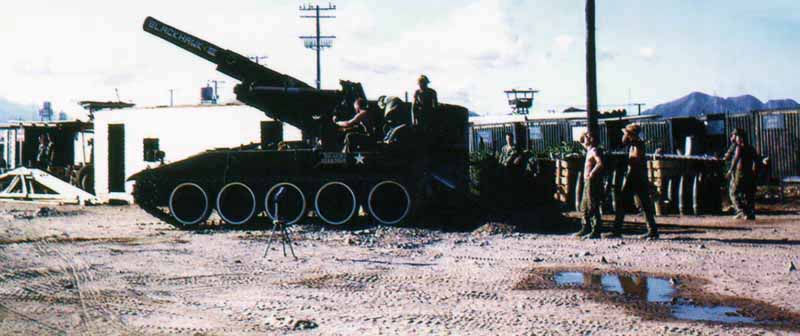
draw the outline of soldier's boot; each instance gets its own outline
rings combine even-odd
[[[755,221],[756,218],[755,211],[751,209],[748,209],[748,211],[746,215],[746,220],[749,221]]]
[[[585,235],[589,234],[591,230],[590,229],[588,224],[584,223],[582,223],[581,229],[577,232],[572,235],[574,237],[575,237],[579,238],[584,236]]]
[[[657,240],[661,237],[660,236],[657,231],[651,231],[647,230],[649,231],[645,234],[639,236],[638,238],[644,240]]]
[[[655,240],[659,239],[659,234],[656,226],[654,222],[650,222],[647,229],[647,233],[643,235],[640,235],[639,238],[645,240]]]
[[[590,239],[590,240],[602,238],[598,227],[596,226],[598,225],[594,225],[589,233],[583,236],[582,239]]]

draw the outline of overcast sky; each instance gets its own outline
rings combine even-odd
[[[169,104],[169,89],[175,89],[175,104],[193,104],[199,101],[199,89],[210,79],[225,80],[220,92],[222,100],[233,99],[232,90],[237,81],[215,71],[213,65],[142,31],[142,21],[149,15],[220,46],[247,55],[268,55],[267,66],[314,84],[314,53],[304,48],[298,36],[313,33],[313,21],[299,18],[298,2],[261,0],[126,1],[96,0],[54,1],[30,0],[7,2],[0,14],[0,41],[4,44],[0,56],[0,97],[25,105],[51,99],[57,110],[74,111],[77,100],[114,100],[117,87],[122,100],[144,105]],[[333,48],[323,52],[323,87],[337,88],[339,78],[362,82],[371,100],[382,94],[399,95],[414,90],[416,78],[423,72],[429,76],[442,101],[460,104],[485,115],[507,113],[504,88],[539,88],[538,110],[585,104],[584,0],[468,1],[409,0],[399,1],[337,0],[336,19],[323,21],[323,33],[338,36]],[[660,1],[602,0],[598,2],[599,99],[601,104],[619,104],[634,101],[654,106],[697,90],[726,97],[749,93],[763,99],[800,97],[800,72],[797,61],[800,50],[797,34],[800,29],[800,2],[793,0],[738,1],[734,0],[664,0]]]

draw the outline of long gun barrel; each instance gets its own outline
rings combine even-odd
[[[313,89],[309,85],[297,79],[262,66],[235,52],[225,49],[171,26],[151,17],[147,17],[143,25],[144,30],[217,65],[217,70],[245,83],[256,83],[263,86],[305,89]]]
[[[234,90],[237,96],[237,100],[261,110],[270,117],[290,124],[302,130],[304,134],[317,135],[324,129],[332,127],[331,117],[334,110],[342,102],[343,96],[342,91],[332,90],[317,90],[309,85],[291,76],[278,72],[256,63],[241,54],[223,48],[148,16],[143,25],[144,30],[193,54],[217,65],[217,70],[240,81]],[[352,106],[351,102],[345,106]]]

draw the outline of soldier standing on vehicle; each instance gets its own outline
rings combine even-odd
[[[393,96],[380,96],[377,102],[378,107],[383,111],[384,115],[383,119],[384,123],[383,134],[384,132],[384,142],[388,144],[393,144],[403,142],[405,138],[409,137],[409,126],[411,122],[408,110],[400,98]]]
[[[582,237],[586,239],[596,239],[601,237],[600,232],[600,228],[602,224],[602,218],[600,212],[600,207],[603,197],[602,170],[604,165],[601,152],[597,147],[597,142],[592,134],[585,132],[581,135],[580,142],[586,150],[586,155],[583,174],[584,181],[583,194],[579,210],[583,213],[581,230],[574,234],[575,237]]]
[[[414,124],[416,126],[420,126],[426,129],[429,127],[429,122],[438,106],[437,92],[428,86],[430,81],[426,75],[421,75],[418,80],[419,89],[415,91],[413,104]]]
[[[756,186],[756,177],[760,168],[760,162],[756,151],[748,142],[746,132],[737,128],[735,140],[736,148],[731,163],[728,175],[731,176],[730,193],[731,200],[736,210],[736,214],[734,218],[739,219],[755,220],[755,213],[754,206]]]
[[[612,230],[606,237],[610,238],[621,237],[621,232],[627,206],[623,204],[633,196],[638,197],[641,205],[644,212],[647,225],[647,233],[641,236],[640,239],[654,240],[659,238],[657,227],[654,215],[654,205],[651,200],[649,193],[649,183],[646,172],[646,156],[644,142],[639,138],[640,127],[635,124],[627,125],[623,130],[623,144],[628,147],[628,163],[620,197],[621,202],[617,202],[615,212],[615,219]]]

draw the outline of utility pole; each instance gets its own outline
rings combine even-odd
[[[169,89],[170,95],[170,105],[171,107],[174,106],[174,101],[173,96],[174,98],[173,92],[174,94],[174,89]]]
[[[642,103],[631,103],[628,105],[632,106],[636,106],[638,108],[638,112],[637,115],[641,115],[643,105],[644,106],[646,106],[646,104]]]
[[[586,51],[586,70],[587,92],[587,127],[589,134],[596,138],[598,127],[598,112],[597,83],[596,54],[595,27],[595,0],[586,0],[586,26],[587,30]]]
[[[315,19],[316,27],[316,35],[312,36],[300,36],[300,39],[304,40],[305,48],[316,50],[316,68],[317,72],[316,87],[319,91],[321,88],[321,50],[324,48],[330,48],[332,45],[332,40],[336,38],[335,36],[321,36],[320,19],[325,18],[335,18],[335,16],[327,15],[320,15],[321,11],[331,11],[336,10],[336,6],[329,3],[328,7],[321,7],[318,5],[304,5],[299,8],[300,11],[309,11],[314,12],[314,15],[301,15],[300,18],[311,18]]]

